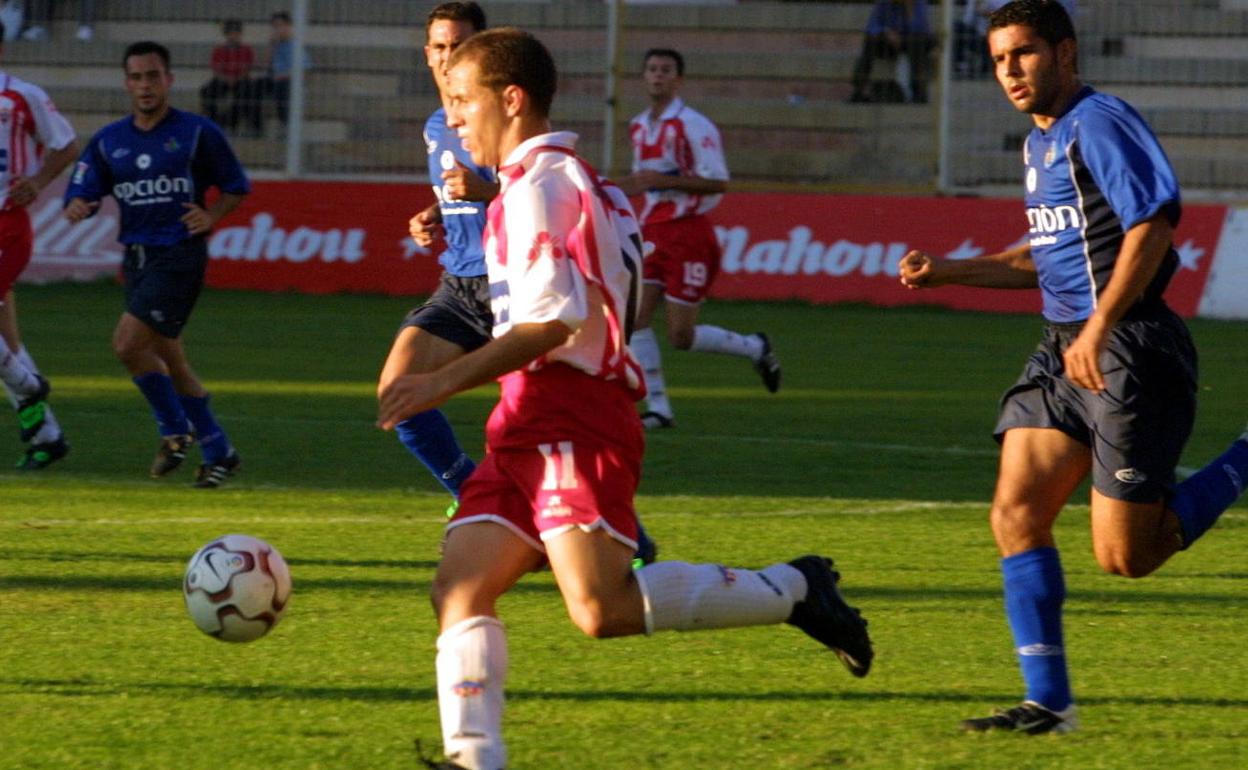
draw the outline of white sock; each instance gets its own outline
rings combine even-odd
[[[666,393],[665,381],[662,370],[661,353],[653,328],[645,328],[634,332],[628,344],[638,362],[642,366],[647,390],[647,409],[670,418],[674,415]]]
[[[756,334],[744,335],[712,325],[698,324],[694,330],[694,340],[689,350],[699,352],[711,352],[749,358],[756,362],[763,354],[764,348],[762,338]]]
[[[0,348],[4,348],[0,355],[0,380],[22,398],[38,392],[39,384],[34,371],[23,362],[19,354],[9,350],[7,346],[0,342]]]
[[[789,617],[795,604],[805,598],[807,590],[806,580],[800,571],[788,564],[776,564],[759,571],[727,568],[711,564],[694,564],[672,561],[659,561],[635,571],[643,596],[647,634],[662,630],[684,631],[781,623]]]
[[[508,663],[507,645],[504,627],[497,618],[478,616],[460,622],[438,636],[436,667],[444,752],[448,759],[470,770],[500,770],[506,766],[506,751],[500,734],[504,697],[504,685]]]
[[[30,441],[34,444],[41,444],[54,442],[61,437],[61,429],[50,405],[45,405],[44,418],[44,425],[40,430]],[[40,370],[23,344],[16,354],[18,360],[22,363],[32,372],[38,374]],[[10,400],[15,409],[18,402],[15,394],[9,391]]]

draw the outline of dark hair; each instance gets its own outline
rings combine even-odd
[[[241,20],[236,18],[225,19],[222,25],[224,34],[237,31],[241,32],[243,28],[243,24]]]
[[[487,28],[486,16],[480,5],[472,0],[454,0],[450,2],[443,2],[432,9],[427,18],[426,33],[436,20],[445,20],[470,23],[473,28],[474,32],[481,32]]]
[[[499,93],[509,85],[515,85],[527,94],[536,112],[543,117],[548,117],[557,87],[557,72],[555,64],[547,48],[530,33],[513,27],[503,27],[479,33],[471,37],[456,48],[449,61],[451,68],[466,60],[475,61],[479,68],[479,80],[485,86]]]
[[[1025,26],[1034,30],[1036,34],[1051,46],[1055,46],[1064,40],[1075,40],[1076,36],[1072,22],[1064,6],[1055,0],[1016,0],[1003,6],[989,16],[989,31],[1014,25]]]
[[[5,26],[1,20],[0,22],[0,41],[4,40],[5,30]]]
[[[677,51],[673,49],[663,48],[651,48],[644,53],[643,60],[643,68],[650,58],[655,57],[669,58],[675,61],[678,75],[683,77],[685,68],[683,56]]]
[[[291,15],[285,11],[276,11],[270,15],[270,21],[282,21],[286,23],[292,23]]]
[[[133,56],[142,56],[150,54],[157,54],[161,59],[167,72],[170,71],[171,61],[169,50],[164,46],[159,43],[152,41],[141,41],[130,44],[125,50],[122,63],[124,71],[129,59]]]

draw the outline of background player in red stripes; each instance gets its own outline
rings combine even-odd
[[[654,248],[644,261],[644,283],[636,330],[630,344],[645,372],[648,402],[642,423],[648,428],[673,427],[674,413],[666,392],[660,350],[650,322],[661,301],[664,305],[668,340],[676,349],[741,356],[751,360],[769,392],[778,391],[782,371],[766,333],[742,334],[698,321],[699,311],[720,269],[721,248],[707,214],[720,202],[729,178],[719,130],[710,119],[686,105],[678,94],[683,83],[684,59],[676,50],[656,48],[645,53],[642,75],[651,106],[630,122],[630,138],[633,149],[632,173],[616,182],[627,195],[646,195],[641,215],[644,238]]]
[[[0,73],[0,170],[0,335],[4,342],[0,354],[0,376],[9,399],[18,412],[21,440],[30,444],[16,466],[22,470],[38,470],[64,457],[69,449],[56,418],[46,402],[50,387],[21,341],[12,286],[32,258],[33,236],[30,217],[26,207],[34,201],[41,190],[57,177],[78,154],[74,130],[41,88],[4,73]],[[0,23],[0,41],[5,35]]]

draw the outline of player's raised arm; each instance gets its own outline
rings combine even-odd
[[[1023,245],[995,254],[982,256],[964,260],[950,260],[933,256],[918,250],[912,250],[900,260],[898,268],[901,283],[909,289],[929,288],[952,284],[979,287],[1017,289],[1034,288],[1038,285],[1035,266],[1028,246]]]

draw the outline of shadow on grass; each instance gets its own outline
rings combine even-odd
[[[1230,607],[1242,604],[1242,596],[1230,594],[1175,593],[1128,590],[1119,591],[1070,592],[1066,612],[1074,614],[1116,614],[1115,605],[1141,605],[1156,604],[1173,607],[1176,612],[1190,612],[1195,607]],[[167,577],[97,575],[0,575],[0,590],[67,591],[165,591],[178,586],[178,581]],[[869,613],[871,602],[945,602],[964,607],[966,602],[999,602],[1002,594],[997,587],[931,589],[910,587],[856,586],[847,594],[851,602],[863,604]],[[296,590],[428,591],[430,580],[392,580],[349,577],[301,579],[296,575],[294,581]],[[512,592],[541,594],[559,592],[555,584],[522,580],[512,588]],[[435,568],[437,564],[430,562],[396,562],[400,564]],[[1109,607],[1080,607],[1080,602]],[[317,563],[312,560],[291,564]]]
[[[55,562],[171,563],[186,564],[192,554],[165,554],[110,552],[77,552],[59,551],[52,553],[41,551],[15,549],[4,552],[3,557],[8,560]],[[437,569],[437,560],[385,560],[285,558],[289,566],[329,566],[377,568]]]
[[[0,576],[0,590],[59,591],[75,592],[80,591],[162,591],[179,590],[181,578],[130,576],[67,575],[51,576],[11,576]],[[428,592],[431,584],[430,580],[388,580],[357,578],[336,578],[302,579],[295,575],[294,587],[297,592],[323,590]],[[510,590],[516,593],[557,593],[558,589],[554,584],[522,581]]]
[[[22,692],[69,697],[133,696],[137,695],[175,693],[183,697],[202,696],[260,700],[275,699],[386,702],[431,701],[436,699],[436,690],[430,687],[408,688],[393,686],[337,686],[239,685],[171,682],[117,683],[94,682],[88,679],[24,679],[0,678],[0,686]],[[695,692],[684,689],[677,691],[654,691],[595,689],[561,690],[535,690],[517,689],[506,692],[508,699],[514,701],[611,702],[883,702],[887,701],[989,704],[1011,703],[1017,699],[1017,693],[970,693],[951,691],[794,691],[790,690]],[[1079,702],[1085,705],[1119,705],[1248,708],[1248,698],[1221,698],[1154,696],[1081,696]]]

